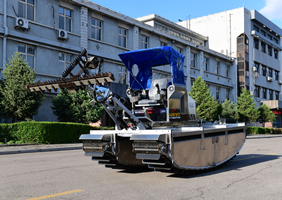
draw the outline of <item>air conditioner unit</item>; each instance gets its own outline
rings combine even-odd
[[[257,71],[257,67],[254,66],[252,69],[254,73],[255,72]]]
[[[282,80],[280,80],[278,81],[279,85],[282,85]]]
[[[16,18],[16,22],[15,27],[18,28],[28,29],[29,28],[28,24],[28,20],[26,19],[20,18]]]
[[[68,39],[67,35],[67,31],[59,29],[58,30],[58,38],[61,39]]]
[[[254,72],[254,77],[256,78],[260,77],[259,76],[258,72]]]
[[[268,75],[267,80],[268,82],[272,82],[272,77],[269,77]]]

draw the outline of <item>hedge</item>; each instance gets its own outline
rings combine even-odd
[[[260,134],[282,134],[282,129],[280,128],[272,128],[256,127],[247,127],[246,131],[248,135],[249,134],[251,135]]]
[[[21,143],[38,143],[47,144],[66,143],[79,142],[79,138],[81,134],[88,134],[92,130],[113,130],[113,127],[92,127],[85,124],[61,122],[18,122],[20,123],[0,124],[0,142],[4,143],[12,140]]]

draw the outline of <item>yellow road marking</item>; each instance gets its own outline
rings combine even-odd
[[[38,200],[42,199],[51,198],[58,196],[64,195],[72,193],[84,191],[79,189],[77,190],[70,191],[59,193],[53,194],[40,197],[33,198],[31,199],[26,199],[29,200]]]
[[[239,160],[235,160],[233,161],[238,161],[250,159],[261,157],[267,156],[270,155],[275,155],[278,153],[271,153],[273,154],[262,155],[258,156],[254,156],[246,158],[238,159]]]

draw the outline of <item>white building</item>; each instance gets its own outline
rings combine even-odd
[[[27,60],[30,66],[35,69],[37,80],[47,80],[60,78],[62,73],[83,47],[87,49],[90,56],[97,56],[103,59],[102,72],[112,72],[117,80],[111,84],[111,91],[125,97],[128,81],[128,74],[125,67],[117,54],[132,50],[155,47],[163,45],[171,46],[185,56],[185,70],[187,89],[190,90],[191,82],[200,75],[209,84],[212,95],[219,101],[223,101],[227,98],[236,101],[236,81],[234,60],[227,55],[208,49],[209,41],[207,37],[194,31],[189,30],[175,23],[156,15],[152,15],[136,19],[131,18],[89,1],[79,0],[61,0],[57,1],[51,0],[1,0],[0,5],[0,70],[4,69],[5,63],[18,50]],[[52,99],[57,93],[52,93],[47,96],[34,119],[38,121],[55,121],[56,119],[50,108]],[[154,77],[171,77],[170,68],[164,67],[154,71]],[[22,19],[24,24],[20,23]]]
[[[237,68],[237,73],[238,95],[243,87],[248,90],[253,94],[258,107],[262,101],[273,102],[269,104],[270,108],[277,110],[282,109],[279,105],[278,101],[282,99],[281,94],[281,88],[282,80],[281,75],[282,57],[281,52],[282,48],[281,43],[282,29],[255,10],[250,11],[243,7],[240,8],[198,18],[192,19],[187,23],[186,21],[178,23],[180,25],[186,28],[189,23],[189,29],[206,36],[209,38],[209,48],[213,49],[221,53],[228,55],[236,60]],[[281,116],[277,116],[281,121]]]

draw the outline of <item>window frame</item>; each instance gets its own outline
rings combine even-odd
[[[267,71],[267,69],[266,71],[267,67],[262,65],[262,75],[266,77]]]
[[[127,77],[128,79],[127,74],[127,70],[126,66],[122,65],[118,65],[118,77],[117,82],[121,84],[127,84]],[[119,78],[122,77],[122,79]],[[122,80],[124,81],[121,81]]]
[[[273,90],[269,89],[269,100],[273,100]]]
[[[273,69],[272,68],[268,68],[268,75],[269,77],[273,77]]]
[[[218,60],[216,63],[216,74],[219,75],[220,75],[220,62]]]
[[[118,46],[122,47],[127,48],[127,35],[128,29],[122,27],[118,27]],[[125,43],[126,44],[122,45],[123,44],[122,40],[123,41],[122,39],[125,39]],[[125,34],[122,33],[122,30],[126,31],[125,32]]]
[[[259,51],[259,40],[256,38],[254,38],[254,45],[255,49],[258,49]]]
[[[35,56],[36,47],[34,46],[21,43],[18,43],[18,52],[19,52],[21,56],[25,56],[25,60],[28,64],[27,57],[30,56],[28,57],[33,57],[33,67],[29,65],[31,68],[31,69],[35,69],[35,58],[36,54]],[[23,52],[19,51],[19,45],[24,45],[25,47],[25,52]],[[29,47],[33,47],[34,54],[32,54],[28,53],[27,48]]]
[[[36,4],[36,0],[34,0],[33,4],[26,2],[29,0],[24,0],[24,3],[22,0],[18,0],[18,9],[19,17],[21,17],[28,20],[33,21],[35,21],[35,9],[36,5],[34,4]],[[20,16],[20,14],[19,9],[20,9],[19,5],[20,3],[24,5],[25,6],[25,10],[23,14],[25,16]],[[28,6],[32,7],[33,9],[33,14],[32,19],[29,19],[28,16]]]
[[[275,100],[279,100],[279,91],[275,91]]]
[[[268,45],[268,55],[272,57],[273,53],[272,55],[272,47]]]
[[[278,82],[279,78],[279,71],[275,70],[274,71],[274,76],[275,80],[277,80]]]
[[[197,54],[193,52],[191,52],[191,63],[190,64],[192,68],[197,68]]]
[[[266,88],[262,88],[262,98],[267,99],[267,89]]]
[[[73,59],[73,55],[71,54],[66,53],[62,52],[59,52],[59,63],[64,63],[64,69],[62,70],[66,70],[67,67],[71,64]],[[64,54],[64,60],[60,60],[60,54]],[[66,55],[69,55],[70,57],[70,61],[67,61],[66,59]]]
[[[229,100],[230,98],[230,89],[228,88],[226,88],[226,99]]]
[[[140,38],[141,36],[140,41],[140,48],[143,49],[148,49],[149,47],[149,37],[145,35],[141,35]],[[146,39],[145,41],[143,40]]]
[[[264,53],[266,53],[266,43],[262,42],[261,43],[261,51]]]
[[[70,9],[62,6],[59,6],[59,28],[64,30],[68,32],[72,32],[72,27],[73,29],[72,22],[73,10]],[[64,28],[61,28],[60,25],[60,16],[64,18]],[[67,30],[66,26],[67,22],[66,24],[66,19],[69,19],[70,21],[70,30]],[[70,17],[66,15],[66,10],[70,11],[71,15]],[[64,11],[63,15],[61,12],[60,14],[60,9],[61,7]]]
[[[216,100],[219,100],[220,96],[220,87],[218,86],[216,86]]]
[[[97,40],[102,41],[103,23],[103,21],[99,19],[97,19],[93,17],[92,16],[91,21],[91,38]],[[97,33],[98,29],[100,33],[100,40],[97,36]],[[92,34],[93,32],[92,30],[94,29],[95,30],[94,33],[94,38]],[[97,22],[101,23],[100,24],[100,26],[97,25]],[[93,21],[94,20],[95,20],[95,24],[92,23]]]
[[[260,97],[260,87],[255,85],[254,87],[255,87],[254,91],[255,95],[254,96],[256,97]]]
[[[205,57],[204,56],[204,61],[205,71],[209,71],[209,58]]]

